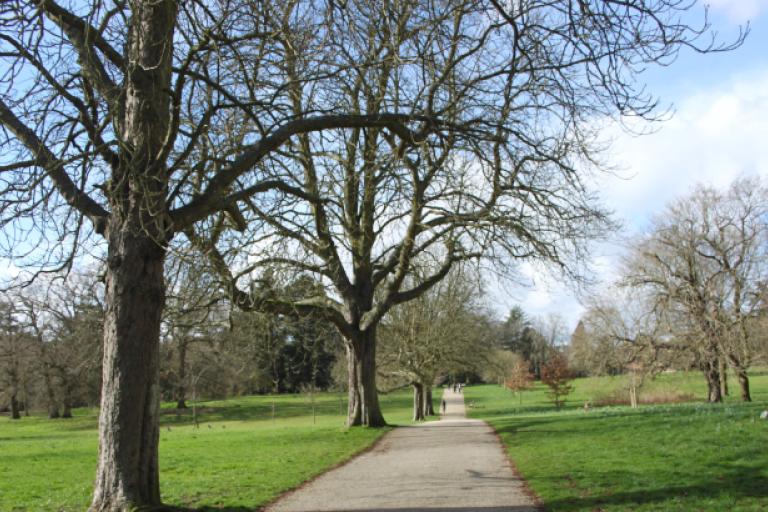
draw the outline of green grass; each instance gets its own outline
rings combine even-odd
[[[206,401],[197,404],[199,427],[192,425],[191,414],[175,415],[166,403],[161,421],[160,464],[162,501],[173,506],[205,509],[252,510],[369,446],[388,429],[344,428],[345,404],[336,393],[316,395],[314,420],[310,400],[304,395],[258,396],[222,401]],[[87,508],[92,490],[97,452],[97,410],[76,408],[72,420],[51,420],[35,415],[15,421],[0,416],[0,511],[79,511]],[[386,419],[392,424],[410,423],[411,394],[408,390],[379,396]],[[276,413],[272,420],[273,403]]]
[[[488,420],[499,433],[512,459],[548,511],[768,511],[768,422],[758,419],[761,410],[768,409],[768,374],[759,372],[752,377],[753,403],[744,404],[731,397],[725,404],[708,404],[701,401],[672,405],[649,405],[633,410],[625,406],[593,408],[585,413],[582,406],[585,401],[621,389],[625,382],[622,378],[577,379],[576,388],[564,410],[555,410],[541,385],[523,395],[523,404],[500,386],[468,387],[465,392],[466,401],[475,405],[469,409],[471,416]],[[661,376],[646,386],[650,391],[681,390],[703,400],[706,390],[702,375],[681,372]],[[731,393],[738,395],[738,389],[733,382]]]

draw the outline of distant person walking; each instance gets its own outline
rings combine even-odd
[[[445,399],[443,399],[441,405],[443,414],[445,414],[446,410],[446,406],[447,406]]]

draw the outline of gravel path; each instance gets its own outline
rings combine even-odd
[[[327,473],[295,491],[287,494],[267,508],[267,512],[314,512],[318,511],[419,512],[534,512],[538,510],[530,497],[525,494],[522,483],[514,474],[492,429],[482,421],[466,419],[463,395],[447,389],[443,396],[447,404],[447,409],[441,420],[396,429],[385,435],[374,449]]]

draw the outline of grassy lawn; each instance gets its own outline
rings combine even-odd
[[[168,403],[162,421],[160,449],[161,489],[164,502],[178,507],[253,510],[278,495],[371,445],[388,429],[344,428],[345,405],[339,394],[316,395],[314,419],[309,397],[296,395],[246,397],[225,401],[210,401],[197,403],[199,427],[193,426],[190,414],[176,415]],[[52,420],[34,415],[15,421],[0,416],[0,511],[81,511],[88,507],[94,477],[97,452],[97,410],[77,409],[72,420]],[[411,394],[406,390],[380,396],[386,420],[392,424],[410,423]]]
[[[752,377],[753,403],[745,405],[732,398],[722,405],[710,405],[700,401],[673,405],[646,405],[634,410],[624,406],[593,408],[585,413],[583,402],[611,393],[625,385],[625,378],[601,378],[579,379],[565,409],[557,412],[549,402],[542,386],[523,394],[523,401],[498,386],[467,387],[465,394],[471,416],[488,420],[500,434],[519,470],[550,511],[768,511],[768,422],[758,419],[760,411],[768,408],[768,372],[758,372]],[[702,400],[706,390],[703,377],[696,373],[664,374],[647,386],[646,391],[682,390]],[[737,395],[738,389],[734,381],[730,393]]]

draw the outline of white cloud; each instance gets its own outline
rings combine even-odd
[[[768,161],[765,157],[764,145],[765,135],[768,131],[768,70],[753,75],[741,77],[731,81],[718,90],[699,92],[681,102],[674,117],[653,134],[642,136],[632,136],[622,132],[613,134],[616,140],[612,150],[612,157],[631,179],[606,179],[603,195],[609,206],[634,227],[642,225],[667,202],[688,192],[695,183],[704,183],[723,188],[740,174],[757,174],[768,175]]]
[[[768,154],[764,137],[768,132],[768,70],[761,70],[723,81],[717,89],[695,91],[678,103],[675,116],[650,135],[632,136],[615,127],[606,134],[615,141],[607,159],[620,166],[626,179],[605,175],[598,176],[597,185],[605,202],[627,224],[627,236],[646,226],[652,215],[660,211],[669,201],[687,194],[696,183],[704,183],[723,188],[741,174],[758,174],[768,177]],[[533,288],[513,290],[497,296],[506,305],[520,304],[530,314],[561,313],[573,328],[583,310],[578,301],[566,287],[545,278],[525,267],[522,274],[536,282]],[[593,264],[599,278],[610,281],[617,270],[621,249],[618,245],[600,245]],[[502,306],[499,313],[506,314]]]
[[[763,12],[768,10],[768,0],[708,0],[705,3],[710,5],[713,11],[722,13],[729,19],[735,23],[741,24],[756,18]]]

